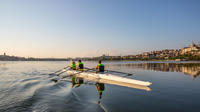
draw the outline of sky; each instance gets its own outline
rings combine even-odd
[[[56,58],[71,57],[88,57],[99,56],[103,54],[116,55],[127,55],[136,54],[148,51],[167,49],[176,49],[188,46],[193,42],[197,43],[200,42],[200,0],[0,0],[0,54],[6,53],[10,55],[29,57],[52,57]]]

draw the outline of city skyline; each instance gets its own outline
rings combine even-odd
[[[15,61],[13,60],[24,61],[39,61],[39,60],[43,61],[52,60],[50,61],[55,61],[60,60],[58,61],[69,60],[76,60],[80,59],[85,60],[122,60],[173,60],[178,61],[185,60],[199,60],[200,58],[200,42],[197,44],[193,42],[191,44],[182,48],[176,49],[169,49],[155,50],[141,53],[137,54],[123,55],[115,55],[103,54],[98,56],[78,57],[64,57],[60,58],[54,57],[42,57],[44,58],[36,57],[26,57],[22,56],[8,55],[4,52],[2,55],[0,53],[0,60],[8,61],[10,60]],[[183,56],[185,57],[180,57]]]
[[[63,1],[65,0],[52,1],[42,0],[44,1],[34,0],[27,1],[23,0],[18,1],[0,1],[0,32],[0,51],[2,55],[5,52],[10,55],[45,58],[50,57],[60,58],[67,57],[86,57],[99,56],[103,54],[118,55],[125,55],[138,54],[143,52],[147,52],[155,50],[170,49],[179,49],[189,45],[192,42],[199,42],[200,32],[200,12],[200,1],[196,0],[168,0],[164,1],[154,0],[130,0],[124,1],[120,0],[116,1],[112,0],[107,1],[105,0],[100,1],[80,0],[75,1],[71,0]]]

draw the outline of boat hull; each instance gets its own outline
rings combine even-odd
[[[68,70],[66,71],[68,75],[73,75],[75,74],[76,76],[83,77],[88,77],[100,80],[104,80],[111,81],[119,82],[123,83],[132,84],[143,86],[149,86],[153,83],[150,82],[137,80],[133,79],[127,78],[122,77],[113,75],[111,74],[101,73],[87,72],[83,72],[72,70]]]

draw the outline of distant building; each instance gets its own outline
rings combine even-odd
[[[200,50],[200,43],[197,45],[196,46],[193,42],[189,47],[185,47],[180,50],[182,50],[182,54],[188,53],[189,52],[196,51]]]
[[[6,53],[4,53],[4,56],[6,56]]]
[[[200,47],[200,41],[198,44],[198,47]]]

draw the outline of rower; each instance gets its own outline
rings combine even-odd
[[[95,68],[97,70],[99,71],[97,72],[104,72],[104,66],[105,65],[101,64],[101,59],[100,61],[99,59],[98,64]]]
[[[76,65],[74,61],[73,60],[71,67],[71,69],[76,70]]]
[[[83,71],[84,67],[84,64],[80,61],[82,60],[79,60],[77,66],[77,70]]]

